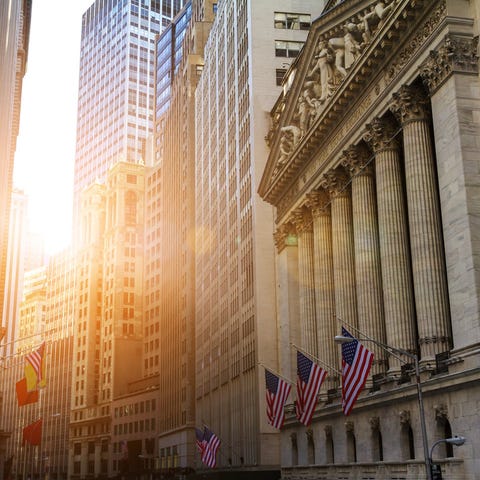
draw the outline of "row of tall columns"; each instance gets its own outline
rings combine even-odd
[[[420,89],[410,86],[403,86],[394,96],[391,108],[401,123],[403,130],[407,201],[409,212],[410,242],[419,340],[423,359],[431,358],[440,351],[447,350],[450,337],[448,297],[439,202],[435,162],[430,134],[430,114],[429,101]]]
[[[365,141],[344,150],[340,166],[323,174],[320,188],[308,194],[305,206],[294,211],[289,219],[296,227],[298,239],[299,303],[301,347],[328,365],[337,366],[339,353],[332,340],[341,322],[352,325],[376,340],[408,351],[417,352],[417,335],[422,361],[432,360],[436,354],[449,349],[451,336],[442,232],[435,163],[430,133],[428,101],[420,88],[405,85],[393,98],[391,109],[400,121],[403,133],[405,184],[402,173],[401,148],[396,135],[398,127],[390,115],[375,119],[366,126]],[[372,346],[375,354],[373,374],[383,372],[386,359],[383,349]],[[400,360],[389,358],[390,372],[400,370]],[[329,388],[334,387],[335,377],[331,375]]]
[[[308,195],[307,204],[311,210],[313,219],[314,253],[314,276],[317,285],[322,287],[315,290],[315,309],[317,321],[317,331],[318,357],[327,365],[336,365],[336,359],[338,355],[337,349],[332,340],[337,332],[335,318],[335,294],[334,285],[332,281],[334,269],[333,264],[331,218],[329,198],[325,191],[315,191]],[[337,375],[332,371],[328,369],[328,375],[323,385],[326,390],[335,388],[337,384]]]
[[[358,311],[358,329],[385,344],[385,328],[381,274],[379,239],[373,165],[369,161],[371,155],[367,148],[362,144],[358,146],[351,146],[344,153],[342,164],[350,173],[351,178],[355,268]],[[373,344],[369,346],[374,352],[374,361],[372,373],[376,374],[384,371],[385,351]]]
[[[301,347],[315,355],[317,354],[317,329],[315,309],[315,290],[314,267],[314,247],[312,219],[309,212],[301,209],[294,212],[292,220],[297,230],[298,248],[299,284],[300,314],[302,320],[301,337]]]
[[[400,146],[394,135],[396,128],[392,120],[387,117],[386,119],[375,118],[372,123],[367,125],[367,132],[364,137],[374,152],[375,158],[375,173],[378,214],[379,236],[382,280],[383,300],[385,321],[386,343],[401,349],[409,351],[415,351],[416,337],[415,314],[411,284],[411,274],[407,219],[403,195],[400,150]],[[391,369],[396,370],[400,369],[400,361],[392,356],[389,363]]]

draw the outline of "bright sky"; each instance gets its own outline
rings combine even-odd
[[[23,83],[20,128],[15,159],[14,186],[23,190],[29,196],[29,211],[31,230],[44,234],[47,253],[55,253],[70,244],[73,180],[73,170],[75,150],[80,41],[82,14],[95,0],[34,0],[31,25],[27,71]]]

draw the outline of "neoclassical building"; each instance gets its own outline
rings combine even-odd
[[[329,374],[322,388],[312,424],[307,428],[296,421],[292,405],[287,405],[287,420],[282,431],[282,479],[318,478],[421,479],[426,477],[421,419],[412,360],[407,355],[396,358],[371,343],[375,358],[370,377],[350,416],[344,417],[341,408],[341,351],[333,340],[344,324],[382,343],[415,354],[419,357],[428,449],[438,440],[462,434],[468,440],[461,448],[442,443],[433,449],[434,463],[440,464],[445,478],[474,479],[480,470],[480,418],[478,412],[480,365],[480,84],[478,67],[480,4],[475,0],[346,0],[329,2],[321,16],[314,22],[305,46],[284,80],[284,91],[272,112],[272,127],[266,137],[270,152],[258,193],[276,209],[275,226],[279,373],[292,380],[296,378],[295,345],[327,365]]]

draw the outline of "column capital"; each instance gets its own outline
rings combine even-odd
[[[420,67],[420,75],[430,94],[432,96],[450,76],[453,73],[478,74],[479,68],[479,59],[477,54],[478,42],[478,37],[468,38],[455,36],[451,34],[447,34],[444,39],[443,43],[435,50],[431,51],[428,57]]]
[[[331,198],[337,198],[349,196],[350,193],[348,187],[349,177],[345,170],[338,166],[335,170],[330,170],[323,175],[321,182],[321,186],[326,190],[327,190]]]
[[[376,116],[372,121],[372,122],[366,125],[366,132],[363,136],[364,141],[370,146],[375,153],[388,150],[398,150],[400,145],[398,140],[395,136],[398,129],[398,126],[392,118],[386,117],[381,118]]]
[[[401,123],[403,125],[413,121],[419,121],[426,120],[430,117],[429,100],[421,88],[417,86],[407,85],[403,85],[398,92],[394,92],[390,108],[390,109]]]
[[[330,198],[327,192],[322,188],[311,192],[307,194],[307,200],[306,205],[310,208],[313,217],[328,216],[330,215]]]
[[[287,223],[279,226],[273,235],[276,248],[279,254],[286,246],[297,246],[297,238],[295,233],[295,229],[293,225],[289,223]]]
[[[309,232],[313,232],[313,228],[312,217],[311,212],[306,208],[301,207],[292,211],[292,214],[290,220],[294,224],[298,234]]]
[[[352,178],[359,175],[373,175],[373,165],[368,163],[370,159],[371,154],[363,143],[358,145],[350,145],[347,149],[343,151],[343,158],[341,162],[342,165],[350,174]]]

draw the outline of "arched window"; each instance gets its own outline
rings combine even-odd
[[[346,429],[347,451],[347,461],[351,463],[357,463],[356,441],[353,422],[346,422]]]
[[[307,439],[307,460],[309,465],[314,465],[315,463],[315,448],[313,436],[313,432],[310,428],[306,433]]]
[[[292,466],[297,465],[298,465],[298,453],[297,438],[295,433],[292,433],[291,436],[292,459]]]
[[[402,410],[400,413],[400,422],[401,426],[400,435],[400,446],[402,454],[402,460],[410,460],[415,459],[415,447],[413,431],[411,427],[410,416],[410,412],[406,410]]]
[[[332,432],[332,428],[329,424],[325,428],[325,434],[326,438],[325,439],[326,459],[326,463],[329,464],[334,464],[335,462],[334,449],[334,445]]]
[[[450,423],[448,419],[445,414],[445,416],[438,416],[437,418],[436,435],[437,439],[445,439],[453,437]],[[443,442],[435,448],[435,455],[441,458],[445,458],[454,457],[453,445]]]
[[[125,195],[125,223],[129,225],[136,223],[137,211],[137,197],[135,193],[131,191],[127,191]]]
[[[380,422],[378,417],[371,417],[370,421],[372,432],[372,461],[378,462],[379,461],[383,461],[383,444],[382,435],[380,429]]]

